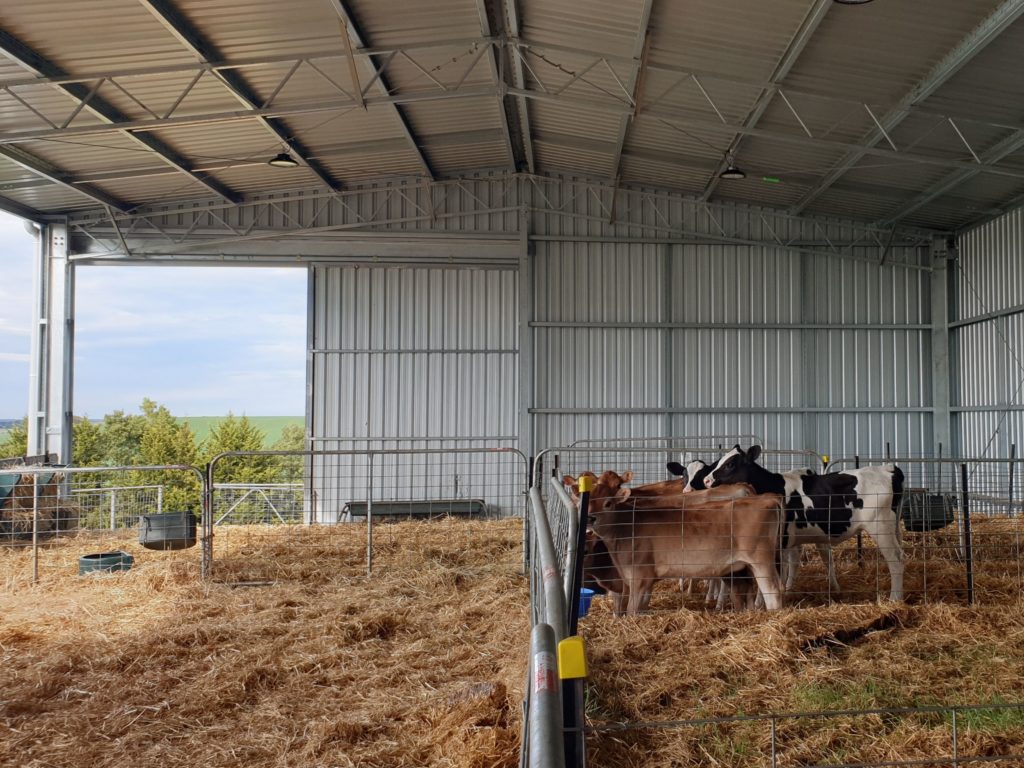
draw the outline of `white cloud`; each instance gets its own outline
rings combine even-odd
[[[134,413],[143,397],[151,397],[177,413],[216,415],[228,412],[279,415],[303,413],[307,282],[305,269],[134,267],[83,266],[76,271],[76,384],[74,396],[77,411],[95,417],[119,408]],[[0,380],[0,418],[18,417],[27,410],[29,346],[32,309],[32,279],[35,244],[20,220],[0,213],[0,361],[5,365]]]

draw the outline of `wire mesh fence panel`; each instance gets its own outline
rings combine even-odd
[[[929,768],[991,764],[1002,766],[1020,765],[1024,755],[1019,738],[1024,731],[1024,704],[999,704],[956,707],[926,707],[802,712],[775,715],[695,718],[682,720],[658,720],[628,724],[601,721],[599,713],[603,705],[597,693],[591,707],[592,717],[588,732],[588,765],[598,768],[613,766],[627,768],[654,764],[653,755],[662,764],[683,767],[714,765],[741,768],[890,768],[901,765]]]
[[[234,582],[363,576],[381,568],[400,569],[425,557],[457,558],[449,552],[442,555],[439,543],[460,543],[464,549],[493,547],[495,566],[513,565],[521,571],[523,556],[522,530],[526,502],[526,460],[519,452],[508,449],[440,449],[301,452],[263,452],[228,454],[213,461],[211,471],[216,527],[212,557],[214,578]],[[274,481],[259,486],[229,482],[235,477],[255,474],[254,468],[282,467],[277,476],[261,470],[262,477]],[[294,553],[305,553],[308,561],[296,570]],[[293,481],[297,473],[301,482],[297,487]]]
[[[145,566],[148,562],[171,559],[199,575],[199,519],[202,507],[202,475],[196,468],[177,466],[89,468],[24,467],[3,475],[9,491],[0,505],[0,568],[5,586],[10,589],[72,575],[108,574]]]
[[[903,494],[897,505],[906,569],[906,590],[908,600],[948,600],[995,603],[1016,599],[1024,590],[1024,565],[1021,558],[1024,539],[1024,523],[1016,497],[1021,461],[1003,460],[860,457],[832,461],[829,472],[848,470],[856,466],[897,465],[905,476]],[[868,542],[857,557],[858,566],[870,568],[877,554]],[[854,560],[848,549],[838,557],[848,564]]]
[[[290,483],[272,483],[260,484],[236,483],[216,484],[212,489],[213,524],[292,523],[303,522],[304,502],[304,490],[302,484]]]
[[[119,487],[73,488],[70,492],[70,501],[79,507],[79,530],[115,530],[119,528],[134,528],[138,523],[139,515],[163,512],[163,502],[164,490],[163,486],[127,486]]]

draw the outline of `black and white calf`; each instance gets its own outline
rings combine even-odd
[[[760,445],[744,452],[738,445],[721,459],[704,480],[708,487],[739,482],[750,483],[757,493],[781,493],[787,499],[785,537],[782,549],[785,589],[791,588],[799,562],[799,549],[804,544],[816,544],[829,567],[831,587],[838,590],[829,549],[863,531],[871,537],[886,561],[891,579],[890,600],[902,601],[904,567],[897,510],[902,495],[904,474],[896,465],[875,466],[821,475],[805,470],[775,473],[756,464],[761,452]]]
[[[684,492],[695,490],[705,490],[711,486],[705,484],[707,475],[717,466],[717,462],[710,465],[700,460],[695,460],[688,463],[685,467],[680,462],[668,462],[666,466],[669,473],[685,479]]]

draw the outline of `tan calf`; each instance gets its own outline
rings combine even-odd
[[[776,556],[784,518],[781,495],[765,494],[726,501],[712,501],[701,491],[664,497],[631,499],[629,489],[620,489],[616,496],[595,503],[593,530],[604,541],[628,596],[626,613],[636,615],[657,580],[667,578],[721,578],[747,566],[751,570],[769,610],[782,607],[782,588],[776,568]]]

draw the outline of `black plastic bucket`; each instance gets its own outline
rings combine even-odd
[[[119,571],[125,571],[130,569],[134,561],[132,556],[126,552],[120,551],[91,554],[79,557],[79,574]]]
[[[197,540],[196,536],[197,524],[195,516],[190,512],[171,512],[158,514],[142,515],[139,519],[139,543],[148,549],[161,550],[175,550],[184,549],[195,545]]]

